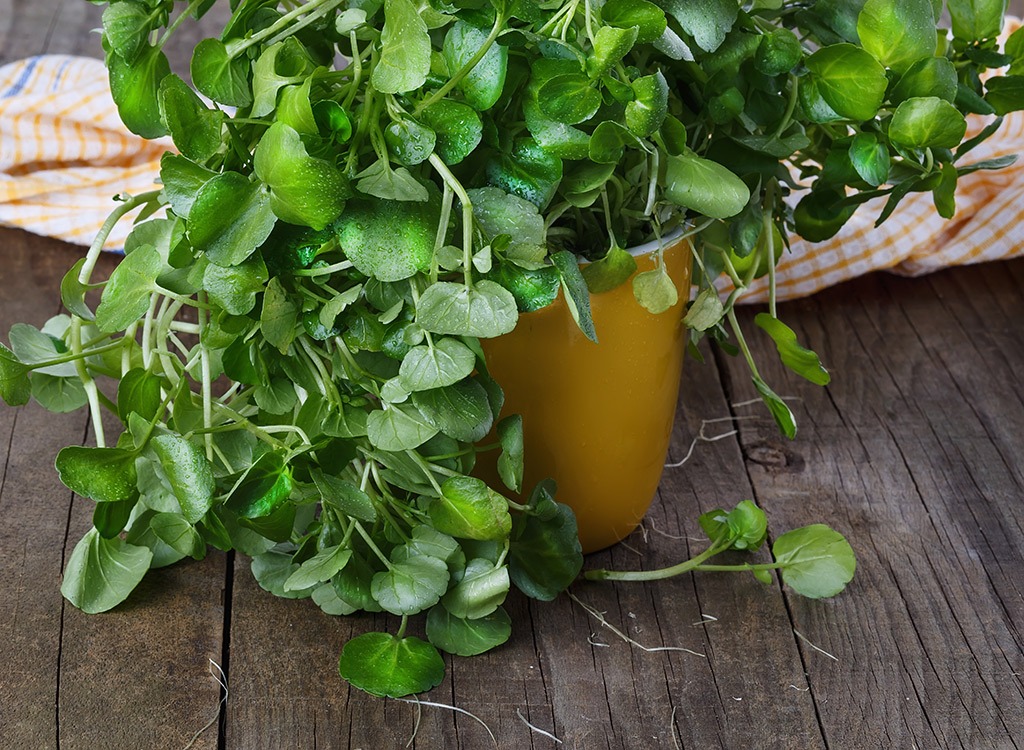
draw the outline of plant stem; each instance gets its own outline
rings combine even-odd
[[[718,540],[702,553],[690,559],[671,567],[646,571],[614,571],[602,569],[587,571],[584,575],[586,579],[591,580],[649,581],[664,579],[685,573],[699,568],[704,561],[714,556],[728,547],[728,541]]]
[[[156,44],[156,48],[161,50],[173,34],[188,16],[193,13],[195,9],[206,0],[192,0],[189,4],[175,20],[167,28]]]
[[[294,20],[306,13],[310,13],[320,6],[329,3],[337,4],[341,0],[312,0],[307,3],[299,6],[284,15],[276,21],[272,25],[235,44],[226,44],[229,58],[234,59],[247,49],[262,42],[266,39],[273,36],[286,27]]]
[[[467,288],[472,288],[472,247],[473,215],[472,203],[465,189],[436,153],[432,153],[429,158],[430,163],[441,176],[446,185],[450,186],[457,196],[462,204],[463,218],[463,229],[464,275]]]
[[[139,206],[157,197],[160,191],[149,191],[129,198],[111,212],[101,227],[87,253],[85,261],[80,271],[78,280],[81,285],[88,285],[93,271],[101,253],[106,240],[111,232],[123,216]]]

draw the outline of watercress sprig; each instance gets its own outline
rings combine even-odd
[[[967,154],[995,132],[998,121],[967,139],[965,113],[1001,115],[1023,107],[1020,31],[1000,50],[1000,4],[948,1],[953,33],[935,33],[943,2],[874,0],[855,3],[524,0],[306,0],[238,0],[220,34],[196,45],[187,70],[173,71],[163,49],[172,36],[210,10],[213,0],[112,0],[103,13],[103,43],[114,102],[127,127],[146,138],[169,135],[177,150],[162,157],[159,192],[123,197],[90,250],[61,282],[65,314],[41,327],[17,325],[0,351],[0,397],[15,406],[33,398],[54,412],[89,407],[97,445],[62,450],[56,465],[67,486],[96,502],[93,525],[69,558],[62,592],[89,613],[123,602],[148,570],[221,548],[249,555],[258,584],[280,597],[309,598],[327,614],[382,610],[401,618],[398,634],[366,634],[345,645],[338,669],[353,684],[375,694],[398,696],[431,688],[444,676],[439,650],[462,655],[480,653],[507,640],[511,623],[501,604],[513,585],[529,597],[552,600],[583,566],[573,514],[543,482],[521,503],[524,453],[521,419],[503,409],[503,392],[490,376],[479,340],[508,333],[526,315],[566,293],[581,331],[597,341],[588,295],[631,281],[638,303],[658,314],[680,296],[662,262],[642,274],[625,248],[681,232],[693,242],[698,290],[686,317],[693,344],[706,335],[747,360],[755,386],[786,436],[797,431],[791,412],[763,379],[733,309],[755,278],[768,274],[773,299],[755,324],[774,339],[784,364],[819,385],[830,375],[776,315],[773,269],[794,230],[812,241],[832,236],[863,202],[886,196],[883,221],[909,192],[931,191],[940,215],[952,215],[958,177],[1008,161],[966,163]],[[763,578],[773,568],[796,590],[824,596],[852,569],[852,553],[813,525],[775,540],[775,562],[740,566]],[[744,506],[715,520],[708,552],[676,569],[719,569],[706,561],[727,548],[746,546],[759,510]],[[138,209],[122,262],[107,280],[91,278],[111,227]],[[476,476],[478,454],[497,453],[494,486]],[[117,440],[103,432],[104,411],[121,422]],[[422,613],[427,641],[406,632]],[[823,547],[831,568],[799,551]]]

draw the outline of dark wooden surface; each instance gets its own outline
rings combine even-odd
[[[828,389],[813,388],[769,364],[766,375],[791,402],[802,429],[796,442],[783,441],[757,407],[741,405],[755,396],[739,363],[722,357],[686,367],[671,455],[681,459],[705,420],[737,416],[738,435],[698,446],[686,466],[667,470],[649,519],[625,544],[587,560],[589,565],[666,565],[702,547],[695,517],[704,510],[751,496],[766,508],[776,531],[824,519],[849,537],[859,556],[858,576],[841,598],[816,603],[744,578],[707,574],[644,585],[576,584],[568,596],[543,605],[512,596],[513,639],[491,655],[450,661],[444,683],[421,699],[463,708],[487,723],[500,748],[833,748],[1017,748],[1024,745],[1024,462],[1024,261],[951,270],[913,281],[878,274],[784,307],[785,319],[821,354],[836,378]],[[62,446],[88,440],[86,415],[53,416],[32,405],[0,414],[0,749],[185,748],[202,727],[193,749],[493,748],[486,730],[469,716],[440,708],[374,699],[345,686],[334,668],[342,644],[351,636],[386,623],[380,616],[329,618],[309,602],[277,600],[255,586],[244,558],[221,555],[152,572],[127,603],[104,615],[86,616],[63,602],[58,591],[64,560],[89,522],[92,504],[73,497],[57,481],[51,460]],[[15,230],[0,230],[0,337],[16,321],[40,324],[57,310],[59,279],[82,250]],[[46,51],[96,54],[99,9],[81,0],[0,0],[0,62]],[[577,603],[586,603],[643,646],[690,649],[646,652],[621,640]],[[229,688],[226,703],[212,669],[223,667]],[[171,59],[183,60],[191,40],[183,36]],[[769,344],[757,337],[754,348],[770,364]],[[707,426],[709,436],[731,428],[725,422]],[[556,736],[562,744],[527,727],[526,721]]]

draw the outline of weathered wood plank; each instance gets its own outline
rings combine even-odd
[[[741,436],[755,490],[770,514],[776,532],[824,518],[849,537],[859,554],[860,568],[848,594],[826,603],[787,596],[797,630],[839,659],[835,662],[801,643],[822,725],[831,746],[1011,747],[1024,733],[1024,703],[1019,675],[1024,661],[1019,633],[1019,584],[1010,573],[1019,569],[1023,545],[1020,499],[1024,492],[1016,462],[1004,458],[1020,454],[1022,414],[1018,373],[1024,364],[1024,301],[1017,285],[1001,280],[1020,271],[1020,262],[988,269],[960,269],[917,281],[875,276],[832,290],[827,297],[785,306],[785,318],[831,367],[837,378],[827,391],[810,390],[772,363],[771,344],[756,336],[753,343],[771,381],[783,393],[798,393],[805,401],[793,403],[802,431],[796,442],[785,444],[768,423],[742,423]],[[753,397],[741,367],[730,362],[734,399]]]
[[[53,417],[35,404],[16,411],[0,404],[0,508],[4,522],[0,526],[0,599],[6,603],[0,615],[0,653],[4,667],[4,679],[0,681],[0,747],[33,747],[42,750],[57,747],[56,703],[58,684],[62,602],[59,590],[62,568],[62,556],[72,498],[52,470],[52,461],[60,447],[83,440],[86,424],[85,415],[72,415],[55,423]],[[60,277],[61,258],[54,250],[59,243],[42,241],[21,232],[0,229],[0,244],[4,249],[0,275],[0,329],[4,336],[13,323],[21,321],[43,322],[58,311],[60,301],[53,296],[53,280]]]

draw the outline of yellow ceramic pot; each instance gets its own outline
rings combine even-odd
[[[503,414],[521,413],[524,422],[526,490],[548,476],[558,483],[558,500],[574,508],[584,553],[599,550],[620,541],[638,526],[653,500],[665,461],[674,417],[685,344],[685,329],[682,323],[690,282],[690,249],[688,241],[678,239],[665,250],[665,264],[681,296],[676,306],[659,315],[650,314],[635,301],[631,282],[592,297],[591,306],[599,343],[594,345],[579,331],[561,295],[554,305],[521,316],[517,328],[509,335],[482,341],[492,376],[500,383],[507,395]],[[633,249],[640,273],[655,268],[656,243]]]

